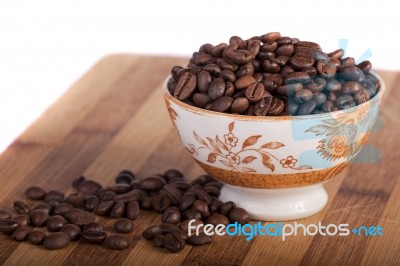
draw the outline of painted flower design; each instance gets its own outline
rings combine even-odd
[[[233,164],[239,164],[240,162],[240,158],[237,154],[230,152],[227,157],[228,157],[229,161]]]
[[[289,156],[285,159],[280,160],[280,162],[283,168],[293,168],[297,162],[297,159],[294,159],[293,156]]]
[[[229,133],[224,135],[225,143],[230,146],[232,147],[236,147],[236,146],[238,142],[238,138],[233,135],[235,134],[231,133]]]

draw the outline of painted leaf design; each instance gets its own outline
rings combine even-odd
[[[302,165],[297,168],[304,170],[305,169],[314,169],[309,165]]]
[[[218,145],[218,146],[227,151],[229,151],[229,148],[220,140],[218,136],[216,136],[216,142]]]
[[[322,121],[327,124],[332,125],[334,126],[338,124],[338,121],[335,119],[329,119]]]
[[[267,143],[261,146],[261,148],[276,149],[280,148],[281,147],[286,146],[282,143],[278,142],[271,142]]]
[[[262,135],[256,135],[252,136],[246,139],[243,144],[242,149],[246,148],[247,147],[255,144],[261,136]]]
[[[270,161],[270,157],[266,154],[265,153],[261,153],[262,157],[262,162],[264,166],[268,168],[273,172],[274,172],[275,168],[274,163],[273,165]]]
[[[217,153],[210,153],[208,156],[207,162],[213,163],[215,162],[217,157]]]
[[[257,158],[254,156],[248,156],[246,157],[242,160],[242,163],[247,164],[251,162]]]
[[[236,122],[231,122],[228,127],[230,132],[233,131],[234,127],[234,123]]]
[[[234,168],[234,165],[228,161],[224,160],[218,160],[226,166],[229,167]]]
[[[201,138],[197,135],[195,131],[193,131],[193,134],[196,140],[201,144],[207,147],[208,147],[208,144]]]
[[[251,168],[245,167],[241,167],[241,171],[246,172],[253,172],[253,173],[257,171]]]
[[[219,147],[218,146],[215,141],[208,137],[207,138],[208,140],[215,152],[216,151],[217,153],[221,153],[221,151]]]
[[[312,127],[305,131],[307,132],[311,132],[316,134],[316,136],[317,136],[321,135],[326,134],[331,131],[331,127],[330,126],[322,125],[317,125]]]

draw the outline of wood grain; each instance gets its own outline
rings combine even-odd
[[[110,184],[121,169],[130,169],[142,177],[153,173],[162,172],[172,167],[179,168],[191,179],[202,173],[180,143],[165,109],[161,91],[161,85],[173,65],[185,65],[188,59],[118,54],[105,57],[77,82],[20,136],[16,139],[0,157],[0,208],[9,208],[15,198],[22,198],[24,189],[32,184],[69,191],[72,180],[82,174],[105,185]],[[146,226],[158,223],[161,217],[151,212],[144,212],[135,223],[135,231],[129,234],[132,244],[128,250],[118,252],[78,242],[58,251],[48,251],[40,247],[11,241],[8,236],[0,235],[0,265],[42,265],[46,264],[65,265],[157,265],[161,264],[174,265],[276,265],[295,264],[314,265],[329,264],[372,265],[376,264],[389,265],[400,264],[400,153],[397,146],[400,142],[399,128],[400,74],[395,72],[381,71],[387,89],[381,109],[379,122],[368,142],[370,149],[375,149],[380,155],[378,159],[371,157],[372,152],[362,152],[348,168],[326,185],[329,195],[328,205],[323,211],[311,217],[297,221],[304,224],[316,223],[329,224],[347,223],[351,226],[378,225],[384,228],[384,236],[293,236],[283,241],[278,237],[257,237],[249,242],[243,237],[218,237],[212,245],[201,247],[187,247],[177,255],[154,248],[139,236]],[[113,226],[113,220],[104,221],[109,229]]]

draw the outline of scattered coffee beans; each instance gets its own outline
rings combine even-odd
[[[96,215],[111,218],[116,218],[113,229],[116,233],[125,234],[131,233],[134,227],[133,221],[139,217],[141,209],[152,210],[161,214],[162,224],[150,226],[142,232],[143,238],[152,242],[154,246],[164,248],[173,253],[181,251],[188,244],[198,246],[211,243],[213,238],[204,234],[194,235],[194,231],[188,233],[188,223],[195,218],[194,225],[214,224],[228,224],[232,222],[246,223],[250,220],[248,213],[243,209],[237,208],[235,202],[229,201],[224,203],[218,200],[222,184],[208,175],[201,175],[190,183],[185,180],[183,174],[175,169],[171,169],[162,174],[153,175],[137,181],[134,174],[127,170],[121,171],[117,176],[114,184],[104,188],[96,181],[88,180],[82,176],[72,182],[72,186],[78,190],[67,195],[57,190],[51,190],[46,193],[44,189],[36,186],[29,187],[24,193],[30,202],[18,200],[14,202],[15,215],[6,210],[0,210],[0,232],[11,236],[16,241],[27,241],[35,245],[42,245],[46,248],[52,250],[60,249],[67,246],[72,241],[82,239],[90,244],[103,245],[107,248],[117,250],[129,248],[130,242],[127,237],[120,235],[108,235],[105,226],[100,222],[96,220]],[[254,70],[254,66],[247,64],[240,68],[240,76],[236,80],[235,76],[217,66],[208,66],[209,75],[225,71],[225,76],[230,77],[231,82],[239,81],[238,86],[243,86],[250,81],[259,79],[250,75]],[[250,55],[245,52],[241,55],[237,55],[235,50],[229,50],[228,54],[235,58],[235,62],[240,62]],[[182,91],[179,95],[184,98],[186,91],[193,85],[190,80],[181,84]],[[291,49],[288,45],[282,48],[278,52],[284,56],[291,53]],[[222,53],[223,47],[216,47],[212,53],[217,54]],[[261,87],[265,85],[255,85],[248,90],[256,89],[253,96],[257,97],[257,86]],[[206,73],[202,82],[203,86],[209,81]],[[33,206],[29,205],[34,201],[42,201]],[[32,227],[42,227],[44,231],[35,229]],[[344,98],[343,104],[349,104]],[[272,34],[269,38],[274,38]]]
[[[380,85],[378,80],[371,72],[372,65],[370,61],[363,61],[357,65],[352,57],[342,58],[345,50],[339,49],[330,53],[324,53],[316,42],[300,41],[296,38],[284,37],[278,32],[272,32],[246,40],[236,36],[231,37],[228,44],[224,43],[214,46],[210,44],[202,45],[198,52],[194,53],[187,67],[174,66],[171,71],[171,78],[168,83],[168,89],[174,97],[191,105],[213,111],[246,115],[269,116],[305,115],[330,112],[349,108],[361,104],[375,96]],[[330,99],[332,107],[328,108],[323,105]],[[347,95],[345,100],[340,96]]]

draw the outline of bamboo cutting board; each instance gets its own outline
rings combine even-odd
[[[0,157],[0,208],[10,207],[15,198],[23,198],[23,192],[29,185],[39,185],[43,187],[71,191],[71,181],[82,174],[91,179],[95,179],[105,185],[112,183],[117,173],[123,169],[130,169],[142,177],[154,173],[163,172],[169,168],[180,168],[190,180],[203,173],[180,143],[167,114],[161,91],[162,83],[173,65],[186,65],[187,59],[130,55],[110,55],[101,60],[75,84],[17,139],[10,146]],[[216,237],[211,245],[200,247],[187,246],[182,252],[175,255],[154,247],[139,236],[146,226],[159,223],[161,217],[151,212],[143,212],[135,223],[135,229],[129,236],[132,242],[129,250],[115,251],[75,241],[63,250],[49,251],[41,247],[12,241],[4,235],[0,235],[0,264],[9,265],[157,265],[161,264],[212,265],[333,264],[400,264],[400,154],[398,147],[400,140],[399,128],[400,73],[379,71],[385,81],[387,89],[382,107],[379,126],[371,135],[368,144],[380,152],[380,160],[376,163],[354,163],[334,179],[326,184],[329,195],[329,205],[319,214],[297,221],[306,225],[321,221],[323,225],[345,223],[355,226],[367,226],[378,225],[384,228],[384,236],[304,236],[290,237],[285,241],[275,237],[257,237],[251,241],[246,241],[244,237]],[[358,161],[369,161],[368,153],[363,153]],[[113,221],[108,221],[107,226],[111,226]]]

